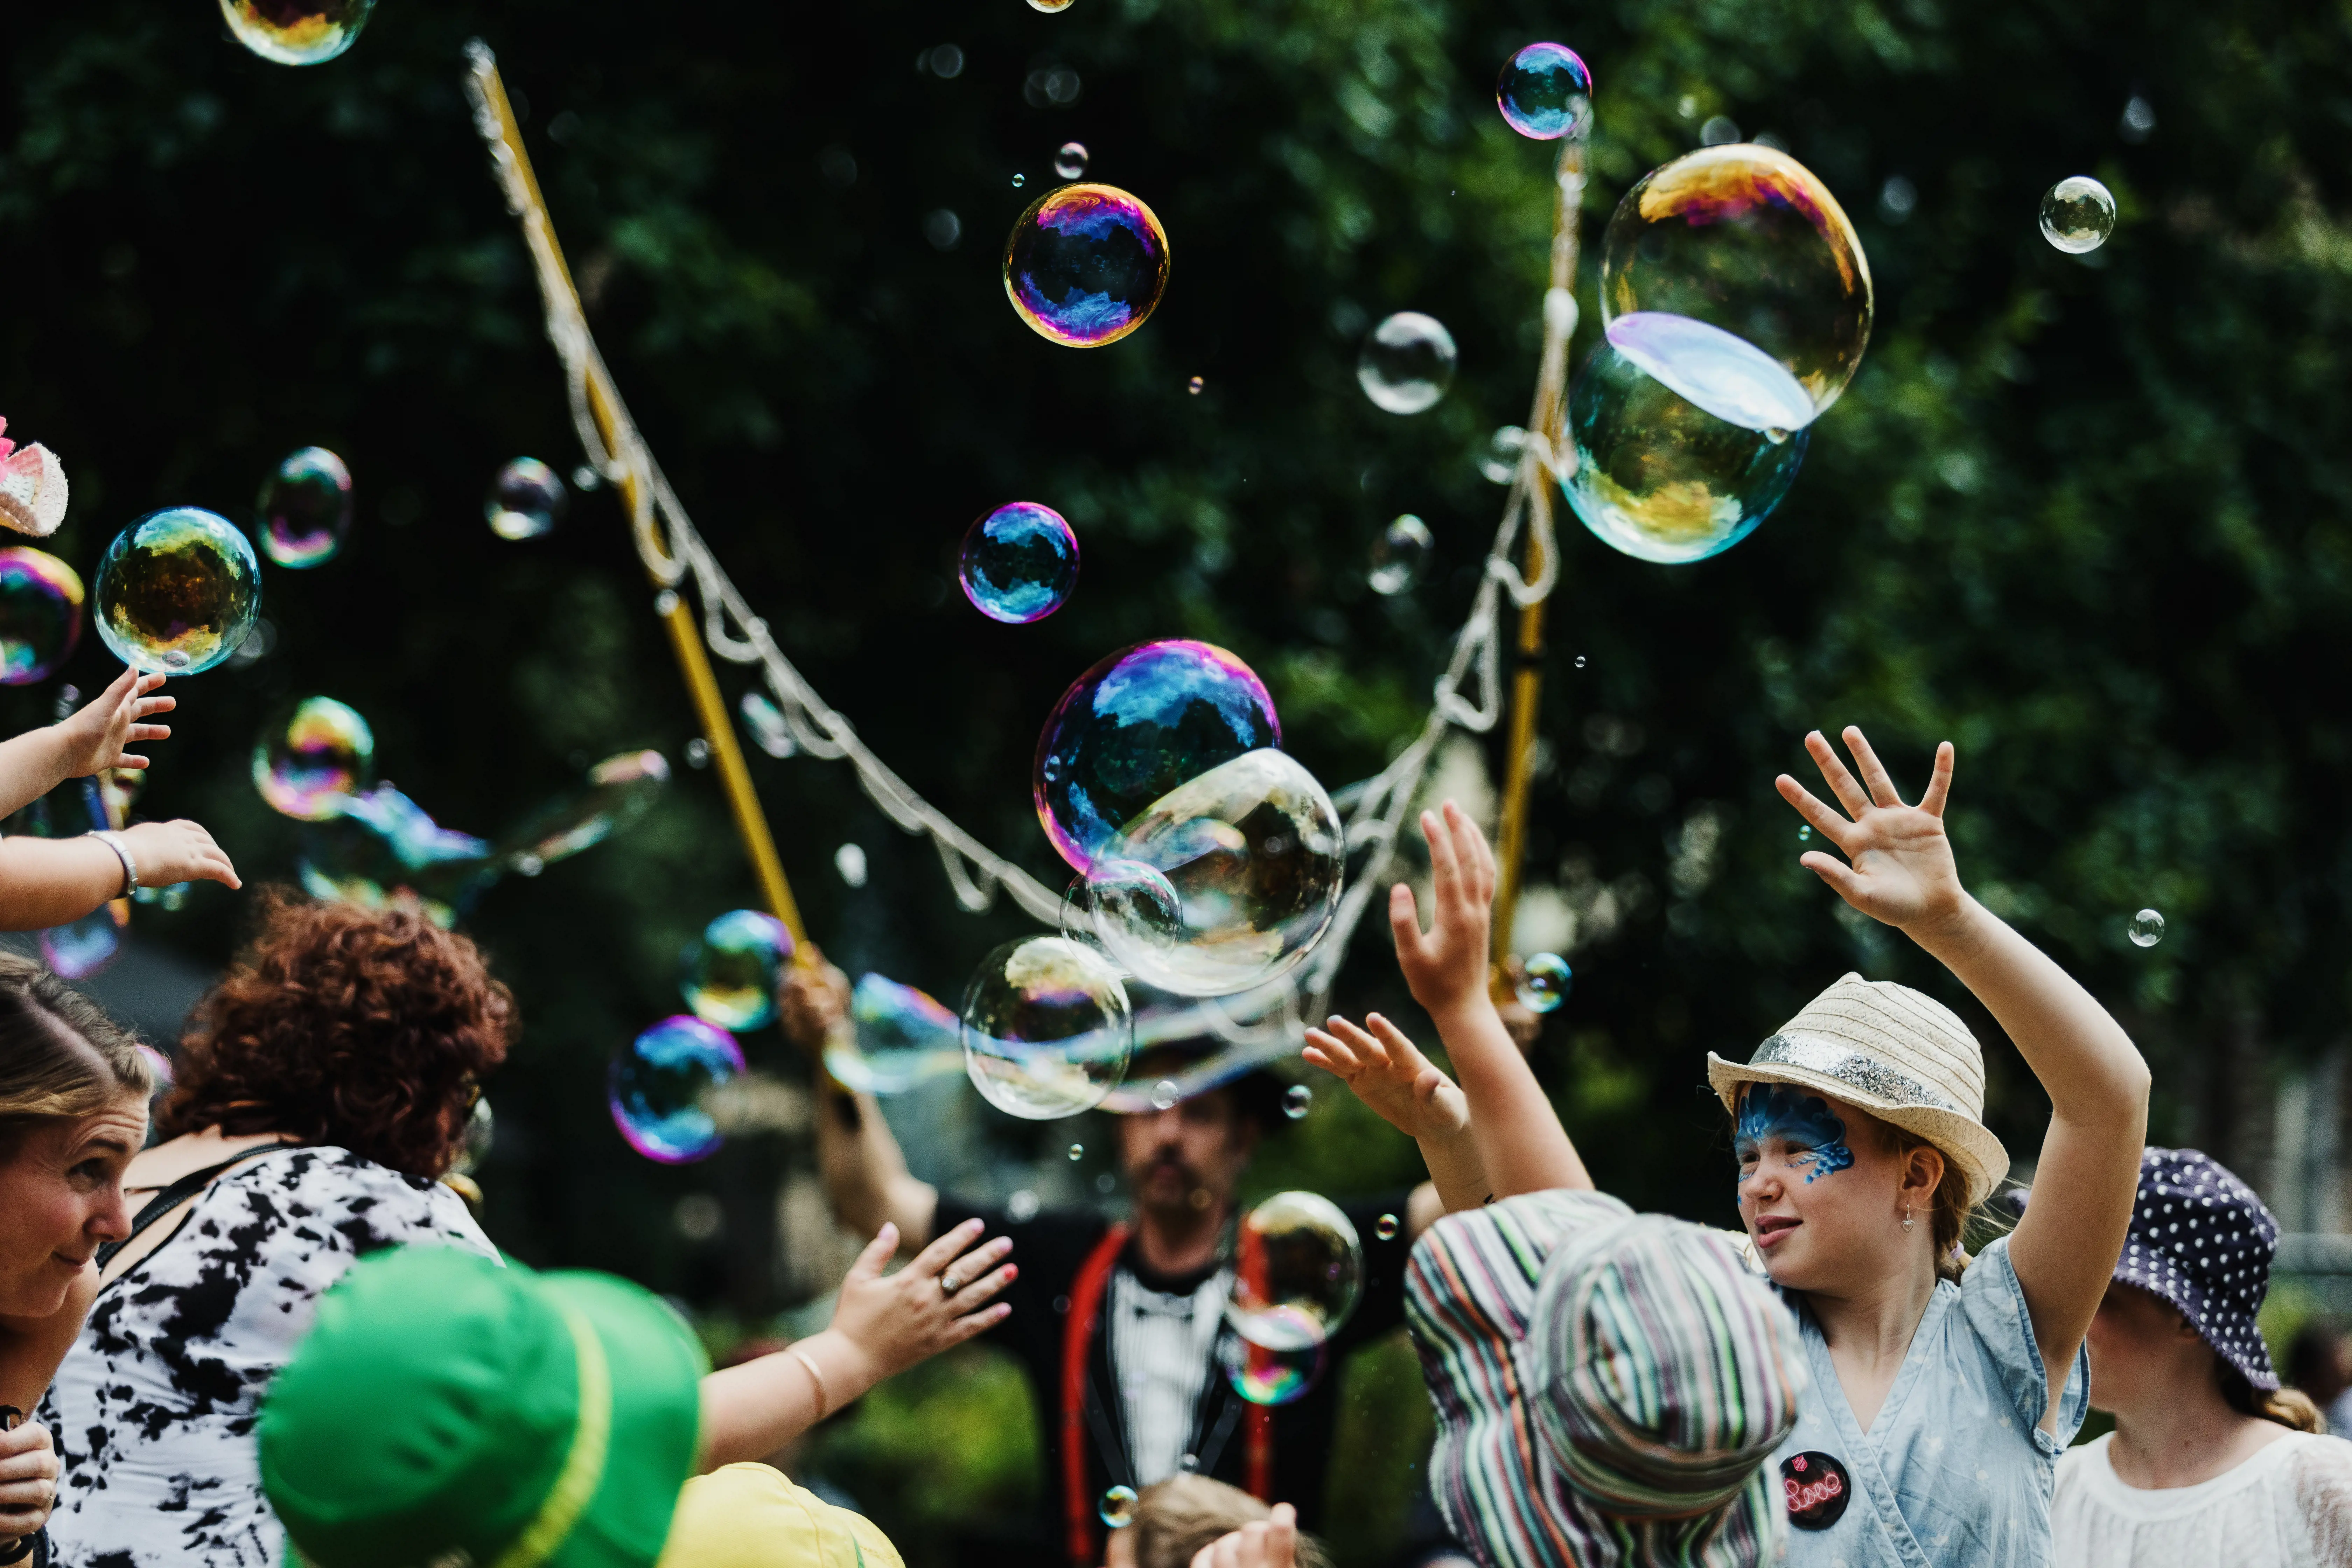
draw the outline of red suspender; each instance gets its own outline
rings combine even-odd
[[[1104,1290],[1129,1233],[1128,1226],[1114,1224],[1080,1268],[1072,1287],[1064,1345],[1062,1389],[1062,1443],[1068,1551],[1072,1568],[1096,1568],[1095,1521],[1098,1506],[1087,1495],[1087,1438],[1084,1403],[1091,1346]]]
[[[1273,1502],[1273,1411],[1271,1407],[1252,1404],[1245,1415],[1247,1450],[1246,1490],[1263,1501]]]

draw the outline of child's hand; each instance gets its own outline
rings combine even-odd
[[[1433,926],[1423,934],[1412,889],[1400,882],[1391,890],[1390,915],[1400,965],[1414,999],[1441,1021],[1467,1005],[1492,1005],[1488,991],[1490,909],[1496,880],[1496,862],[1481,833],[1452,800],[1444,804],[1443,819],[1424,811],[1420,822],[1429,845],[1433,871]]]
[[[1467,1102],[1459,1088],[1385,1017],[1373,1013],[1365,1019],[1370,1032],[1335,1016],[1328,1020],[1329,1031],[1308,1028],[1305,1059],[1341,1078],[1359,1099],[1401,1131],[1416,1139],[1448,1139],[1465,1131],[1469,1123]]]
[[[1010,1238],[1000,1237],[962,1257],[983,1230],[982,1221],[972,1218],[939,1238],[894,1275],[882,1272],[899,1244],[897,1227],[887,1223],[845,1276],[830,1328],[865,1352],[871,1381],[877,1382],[969,1339],[1001,1321],[1011,1310],[1009,1304],[987,1304],[1018,1276],[1013,1265],[994,1268],[1013,1250]]]
[[[1892,781],[1858,728],[1848,726],[1842,735],[1861,770],[1863,783],[1856,780],[1819,731],[1807,735],[1806,746],[1845,813],[1830,808],[1785,773],[1775,782],[1780,792],[1818,832],[1846,856],[1850,865],[1817,849],[1801,855],[1801,862],[1835,889],[1853,908],[1916,937],[1960,915],[1967,902],[1942,816],[1953,773],[1954,751],[1948,741],[1937,748],[1932,778],[1918,806],[1904,805]]]
[[[56,725],[65,778],[83,777],[109,768],[144,769],[150,765],[147,757],[124,752],[125,745],[170,738],[170,726],[142,722],[151,715],[170,711],[177,706],[175,698],[147,696],[163,686],[166,677],[127,669],[100,696]]]
[[[141,886],[159,888],[194,879],[214,880],[236,889],[242,885],[229,859],[202,826],[190,820],[141,823],[121,831],[121,841],[137,867]]]
[[[1269,1520],[1256,1522],[1224,1536],[1200,1550],[1192,1560],[1191,1568],[1295,1568],[1297,1544],[1296,1510],[1289,1503],[1275,1504]]]

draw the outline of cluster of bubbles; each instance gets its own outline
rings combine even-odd
[[[1572,970],[1565,960],[1555,953],[1540,952],[1525,959],[1513,988],[1516,1000],[1531,1013],[1542,1015],[1556,1011],[1566,1000],[1572,983]]]
[[[561,477],[550,466],[531,457],[513,458],[499,470],[485,501],[485,517],[493,532],[502,540],[520,541],[541,537],[551,531],[568,509],[569,493]]]
[[[1155,309],[1165,289],[1171,260],[1166,233],[1150,207],[1129,193],[1104,184],[1072,184],[1055,187],[1038,197],[1015,221],[1003,253],[1003,277],[1008,296],[1020,318],[1041,336],[1067,347],[1099,347],[1118,341],[1140,327]]]
[[[689,1010],[705,1022],[739,1034],[760,1029],[776,1020],[778,991],[795,945],[784,922],[766,911],[744,909],[730,911],[712,920],[681,954],[679,989]]]
[[[1006,624],[1029,624],[1052,614],[1063,605],[1076,584],[1080,553],[1075,531],[1058,511],[1036,503],[1017,500],[996,509],[973,522],[961,543],[960,582],[968,600],[989,618]]]
[[[2145,908],[2134,913],[2127,924],[2127,936],[2133,944],[2144,949],[2152,947],[2161,941],[2166,930],[2166,921],[2161,912],[2152,908]]]
[[[1375,593],[1390,597],[1406,591],[1417,582],[1429,559],[1433,546],[1433,538],[1427,525],[1416,514],[1400,515],[1389,524],[1372,548],[1366,581]]]
[[[337,58],[351,47],[368,20],[376,0],[219,0],[221,12],[234,38],[250,52],[270,62],[291,66],[316,65]]]
[[[352,517],[352,479],[347,467],[337,454],[319,447],[307,447],[291,453],[266,478],[257,501],[257,524],[262,550],[273,563],[291,570],[320,566],[338,553],[349,532]]]
[[[1451,332],[1435,318],[1415,311],[1399,311],[1385,318],[1369,334],[1360,353],[1357,374],[1360,385],[1375,406],[1396,415],[1414,415],[1432,407],[1448,392],[1457,369],[1458,353]]]
[[[354,709],[332,698],[315,696],[299,700],[266,727],[253,754],[252,772],[257,789],[270,806],[295,820],[316,823],[341,816],[353,798],[365,793],[373,782],[375,742],[370,725]]]
[[[723,1136],[712,1104],[714,1095],[742,1074],[746,1061],[733,1035],[692,1015],[676,1015],[651,1026],[613,1058],[608,1074],[608,1107],[623,1137],[636,1152],[662,1163],[685,1163],[706,1158],[719,1147]]]
[[[81,579],[65,561],[38,549],[20,546],[0,549],[0,685],[17,686],[38,683],[59,668],[78,646],[82,626],[85,592]]]
[[[215,513],[192,507],[176,507],[151,512],[135,521],[111,542],[98,568],[95,597],[97,629],[115,657],[142,672],[190,675],[210,668],[233,654],[252,630],[260,605],[259,562],[245,534]]]
[[[2111,193],[2101,182],[2089,176],[2076,175],[2062,180],[2045,193],[2039,210],[2039,227],[2045,239],[2055,248],[2070,254],[2084,254],[2099,248],[2110,237],[2116,222],[2116,204]]]

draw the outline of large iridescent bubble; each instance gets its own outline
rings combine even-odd
[[[1095,930],[1110,955],[1145,984],[1181,995],[1224,995],[1274,980],[1296,967],[1327,931],[1336,913],[1343,879],[1343,834],[1329,795],[1305,768],[1283,752],[1262,748],[1212,768],[1161,797],[1123,828],[1097,861],[1090,883]]]
[[[346,799],[341,815],[312,825],[304,835],[297,867],[300,884],[315,898],[345,900],[371,910],[395,909],[417,911],[447,927],[497,876],[500,868],[486,841],[440,826],[413,800],[388,784]]]
[[[617,1128],[635,1152],[662,1163],[685,1163],[704,1159],[719,1149],[723,1139],[710,1102],[718,1091],[742,1073],[746,1062],[733,1036],[689,1014],[666,1018],[644,1032],[614,1058],[608,1075],[608,1105]]]
[[[782,921],[766,911],[748,909],[730,911],[712,920],[681,957],[680,991],[690,1010],[704,1021],[738,1033],[762,1028],[777,1017],[777,992],[795,943]]]
[[[1276,1194],[1253,1207],[1238,1221],[1230,1242],[1234,1281],[1226,1309],[1227,1321],[1246,1342],[1276,1352],[1304,1352],[1322,1344],[1343,1325],[1355,1308],[1362,1288],[1363,1258],[1360,1237],[1347,1214],[1318,1194],[1294,1191]]]
[[[277,565],[297,569],[320,565],[337,554],[349,531],[352,514],[352,480],[347,467],[333,451],[309,446],[288,456],[265,481],[257,502],[258,533],[263,552]]]
[[[253,782],[265,801],[276,810],[301,821],[319,822],[341,815],[353,798],[367,791],[373,781],[374,741],[370,726],[355,710],[331,698],[313,697],[302,700],[268,724],[256,746],[252,763]]]
[[[220,0],[220,8],[233,37],[249,51],[272,63],[293,66],[315,65],[336,58],[351,47],[369,18],[375,0]]]
[[[1565,45],[1538,41],[1518,50],[1504,67],[1497,79],[1496,100],[1504,119],[1518,134],[1540,141],[1564,138],[1589,119],[1592,79],[1580,58]]]
[[[984,958],[967,988],[961,1016],[967,1075],[985,1099],[1009,1114],[1031,1120],[1056,1120],[1095,1108],[1121,1079],[1132,1052],[1132,1008],[1118,973],[1107,957],[1094,948],[1061,937],[1035,936],[1005,944]]]
[[[1279,744],[1281,729],[1264,683],[1235,656],[1209,643],[1174,639],[1138,645],[1104,658],[1067,689],[1044,725],[1035,756],[1032,796],[1048,837],[1068,863],[1083,873],[1121,827],[1178,785],[1245,752]]]
[[[991,618],[1006,624],[1028,624],[1057,611],[1077,583],[1080,549],[1073,529],[1057,511],[1033,502],[1016,501],[999,507],[975,521],[966,534],[961,551],[960,580],[970,603]]]
[[[1166,285],[1171,260],[1167,236],[1150,208],[1131,194],[1103,184],[1075,184],[1054,188],[1042,195],[1015,221],[1003,251],[1003,272],[1006,291],[1021,319],[1042,336],[1066,346],[1095,347],[1116,342],[1139,327],[1157,306]]]
[[[1327,1353],[1323,1336],[1314,1320],[1286,1307],[1274,1307],[1264,1315],[1270,1332],[1308,1342],[1301,1349],[1276,1350],[1235,1335],[1223,1339],[1218,1352],[1228,1384],[1244,1400],[1257,1405],[1276,1406],[1292,1403],[1308,1393],[1323,1373]]]
[[[1561,481],[1569,501],[1589,529],[1610,545],[1640,560],[1670,563],[1693,562],[1727,549],[1751,531],[1786,495],[1801,462],[1811,430],[1759,432],[1727,422],[1685,399],[1605,342],[1589,357],[1570,390],[1568,430],[1575,445],[1576,468]]]
[[[963,1058],[958,1016],[924,992],[871,973],[860,976],[853,992],[848,1026],[826,1042],[824,1064],[835,1079],[849,1088],[878,1095],[896,1094],[961,1067]]]
[[[1736,143],[1701,149],[1652,171],[1624,195],[1603,234],[1600,301],[1610,343],[1642,370],[1720,419],[1752,430],[1790,432],[1804,426],[1840,395],[1860,363],[1872,324],[1874,296],[1867,262],[1852,224],[1826,186],[1793,157],[1767,146]]]
[[[101,638],[121,660],[142,671],[188,676],[209,668],[234,654],[253,628],[261,598],[258,559],[244,533],[215,514],[192,506],[150,511],[116,536],[101,559],[96,579],[96,622]]]
[[[0,548],[0,685],[28,685],[44,679],[66,661],[78,645],[83,619],[84,586],[78,574],[61,559],[32,547]]]

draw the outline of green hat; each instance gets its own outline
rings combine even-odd
[[[708,1363],[688,1326],[657,1298],[617,1278],[586,1273],[538,1274],[455,1249],[412,1246],[365,1258],[320,1300],[315,1326],[268,1392],[257,1440],[263,1485],[299,1560],[324,1568],[649,1568],[660,1555],[680,1489],[695,1468],[699,1433],[699,1381]]]

